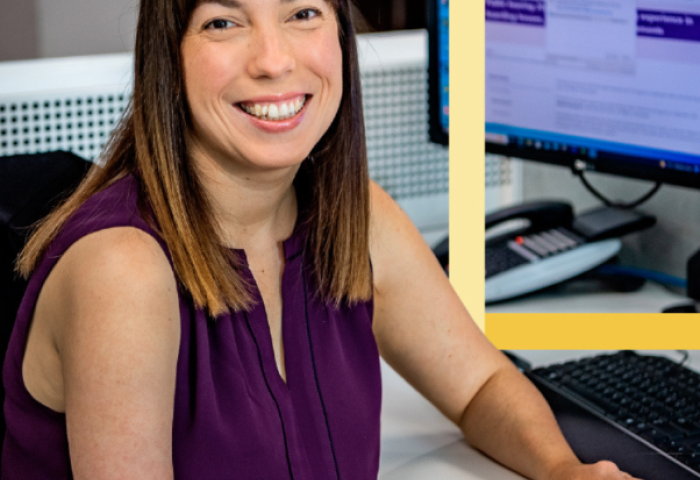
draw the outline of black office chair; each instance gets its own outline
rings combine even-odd
[[[41,154],[0,157],[0,350],[3,362],[19,306],[27,284],[14,273],[14,262],[28,238],[32,226],[50,212],[59,202],[70,194],[84,177],[92,163],[65,151]],[[4,414],[0,414],[0,444],[4,438],[6,426]],[[4,403],[5,389],[0,381],[0,401]]]

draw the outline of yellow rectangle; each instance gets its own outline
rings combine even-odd
[[[485,73],[485,2],[477,0],[464,0],[451,3],[450,8],[450,216],[450,278],[459,296],[480,328],[484,330],[484,220],[485,184],[484,171]]]
[[[486,335],[500,349],[594,349],[633,349],[656,350],[681,349],[700,349],[700,314],[587,314],[583,313],[567,314],[543,314],[539,313],[517,314],[499,314],[491,313],[486,315]]]

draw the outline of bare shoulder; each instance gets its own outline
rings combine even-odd
[[[157,335],[179,344],[178,311],[177,291],[173,272],[164,253],[154,238],[142,231],[132,227],[121,227],[99,231],[81,238],[65,252],[43,285],[36,306],[23,363],[23,375],[27,388],[37,400],[55,410],[65,411],[64,376],[70,373],[64,368],[77,351],[73,346],[80,340],[92,345],[98,345],[100,341],[110,342],[111,348],[120,348],[113,340],[127,334],[132,338],[145,338],[149,335]],[[125,337],[123,348],[132,348]]]
[[[121,227],[102,230],[83,237],[69,248],[56,266],[59,275],[65,275],[70,287],[90,287],[89,280],[96,279],[119,286],[117,293],[123,289],[139,290],[135,286],[142,287],[151,284],[155,286],[168,279],[174,281],[172,270],[163,250],[155,239],[145,232],[133,227]],[[134,283],[120,281],[129,277]]]
[[[40,295],[24,364],[32,360],[29,349],[34,334],[38,353],[54,344],[59,365],[60,383],[56,389],[65,411],[73,467],[77,478],[113,478],[133,478],[147,476],[154,471],[167,472],[172,468],[170,455],[175,382],[180,335],[179,306],[176,280],[166,256],[156,240],[146,233],[130,226],[99,231],[82,238],[68,249],[48,278]],[[48,341],[41,344],[43,330]],[[23,367],[26,383],[29,370]]]
[[[406,215],[386,191],[374,181],[370,181],[371,226],[376,238],[376,233],[382,234],[386,232],[387,228],[394,229],[400,227],[401,224],[407,221],[411,223]]]
[[[93,312],[109,313],[121,316],[133,316],[134,310],[159,311],[171,311],[173,302],[177,302],[177,293],[174,275],[165,254],[155,239],[141,230],[131,227],[118,227],[99,231],[81,238],[67,250],[47,279],[40,300],[50,304],[57,327],[64,330]]]
[[[82,238],[69,248],[60,260],[47,280],[40,298],[38,308],[44,301],[50,308],[50,315],[57,346],[72,344],[83,335],[95,336],[90,341],[98,341],[103,334],[105,339],[124,338],[126,334],[133,340],[150,335],[156,335],[175,340],[179,338],[179,323],[177,287],[173,271],[163,250],[154,238],[141,230],[131,227],[119,227],[99,231]],[[66,348],[66,360],[71,355]]]
[[[375,182],[371,182],[370,194],[371,202],[370,247],[376,289],[382,290],[401,279],[411,278],[418,272],[427,270],[435,274],[444,276],[433,254],[410,219],[395,201]]]

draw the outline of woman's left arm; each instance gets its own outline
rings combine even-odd
[[[373,266],[375,293],[374,331],[381,355],[391,366],[460,428],[470,444],[507,466],[535,480],[599,480],[631,478],[606,461],[593,465],[582,465],[566,443],[546,402],[536,389],[485,337],[471,319],[430,250],[408,218],[381,188],[372,183],[372,211],[370,247]]]

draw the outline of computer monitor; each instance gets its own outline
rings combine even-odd
[[[486,42],[486,151],[494,153],[585,169],[700,188],[700,4],[699,0],[621,0],[611,1],[585,0],[485,0]]]
[[[429,63],[429,128],[430,138],[433,142],[447,145],[449,141],[449,0],[428,0]]]

